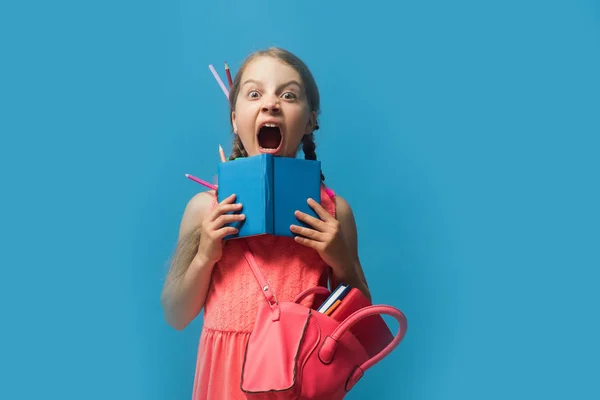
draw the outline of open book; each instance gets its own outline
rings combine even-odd
[[[295,217],[294,212],[298,210],[318,218],[315,212],[307,203],[308,197],[320,203],[320,177],[321,165],[319,161],[274,156],[270,154],[262,154],[254,156],[246,157],[218,164],[218,201],[220,202],[231,194],[236,194],[236,202],[243,204],[241,212],[246,216],[245,221],[234,224],[239,230],[238,234],[225,237],[227,239],[265,234],[284,236],[295,236],[289,229],[292,224],[306,226]]]

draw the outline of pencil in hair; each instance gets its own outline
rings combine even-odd
[[[229,92],[219,76],[213,65],[209,65],[209,68],[217,82],[221,88],[228,100],[229,98]]]
[[[227,63],[226,61],[225,64],[225,71],[230,89],[233,84],[232,78],[231,76],[230,69]]]

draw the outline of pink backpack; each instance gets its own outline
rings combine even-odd
[[[241,378],[241,389],[249,399],[317,399],[330,400],[343,398],[354,386],[366,371],[390,353],[401,341],[406,333],[407,322],[403,313],[396,308],[385,305],[375,305],[362,308],[350,315],[341,322],[298,303],[309,294],[329,293],[329,289],[322,287],[311,288],[302,293],[292,302],[278,302],[255,261],[249,247],[246,248],[245,256],[261,288],[266,300],[259,305],[254,328],[246,345]],[[365,318],[381,314],[393,316],[399,322],[399,331],[393,339],[383,350],[373,357],[369,357],[365,348],[350,331],[353,325]]]

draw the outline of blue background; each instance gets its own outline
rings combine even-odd
[[[596,1],[564,1],[284,2],[118,1],[88,2],[58,0],[51,2],[3,2],[0,8],[0,99],[1,265],[0,399],[189,399],[201,321],[197,319],[181,333],[166,326],[158,299],[185,203],[202,187],[184,178],[185,172],[209,179],[216,173],[218,143],[231,150],[227,103],[206,65],[213,63],[220,72],[225,59],[235,72],[246,55],[256,49],[278,44],[296,53],[310,66],[320,86],[323,112],[316,142],[327,183],[352,204],[359,228],[360,254],[376,302],[395,304],[407,314],[410,330],[398,350],[368,372],[348,398],[423,399],[599,398],[598,293],[600,258],[600,159],[600,4]]]

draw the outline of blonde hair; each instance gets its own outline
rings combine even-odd
[[[236,74],[231,87],[229,96],[230,110],[230,115],[234,111],[240,89],[242,75],[249,64],[260,57],[271,57],[281,61],[296,70],[300,76],[303,84],[307,99],[310,112],[320,113],[320,94],[315,79],[307,66],[302,60],[292,53],[281,48],[275,47],[271,47],[266,49],[255,51],[247,57]],[[315,151],[316,145],[314,141],[314,133],[312,132],[302,137],[302,149],[305,155],[305,159],[313,160],[317,159]],[[232,148],[232,153],[228,159],[232,160],[239,157],[247,157],[248,154],[244,148],[239,135],[235,135]],[[318,121],[315,126],[315,130],[319,129]],[[321,172],[321,180],[325,179]]]

